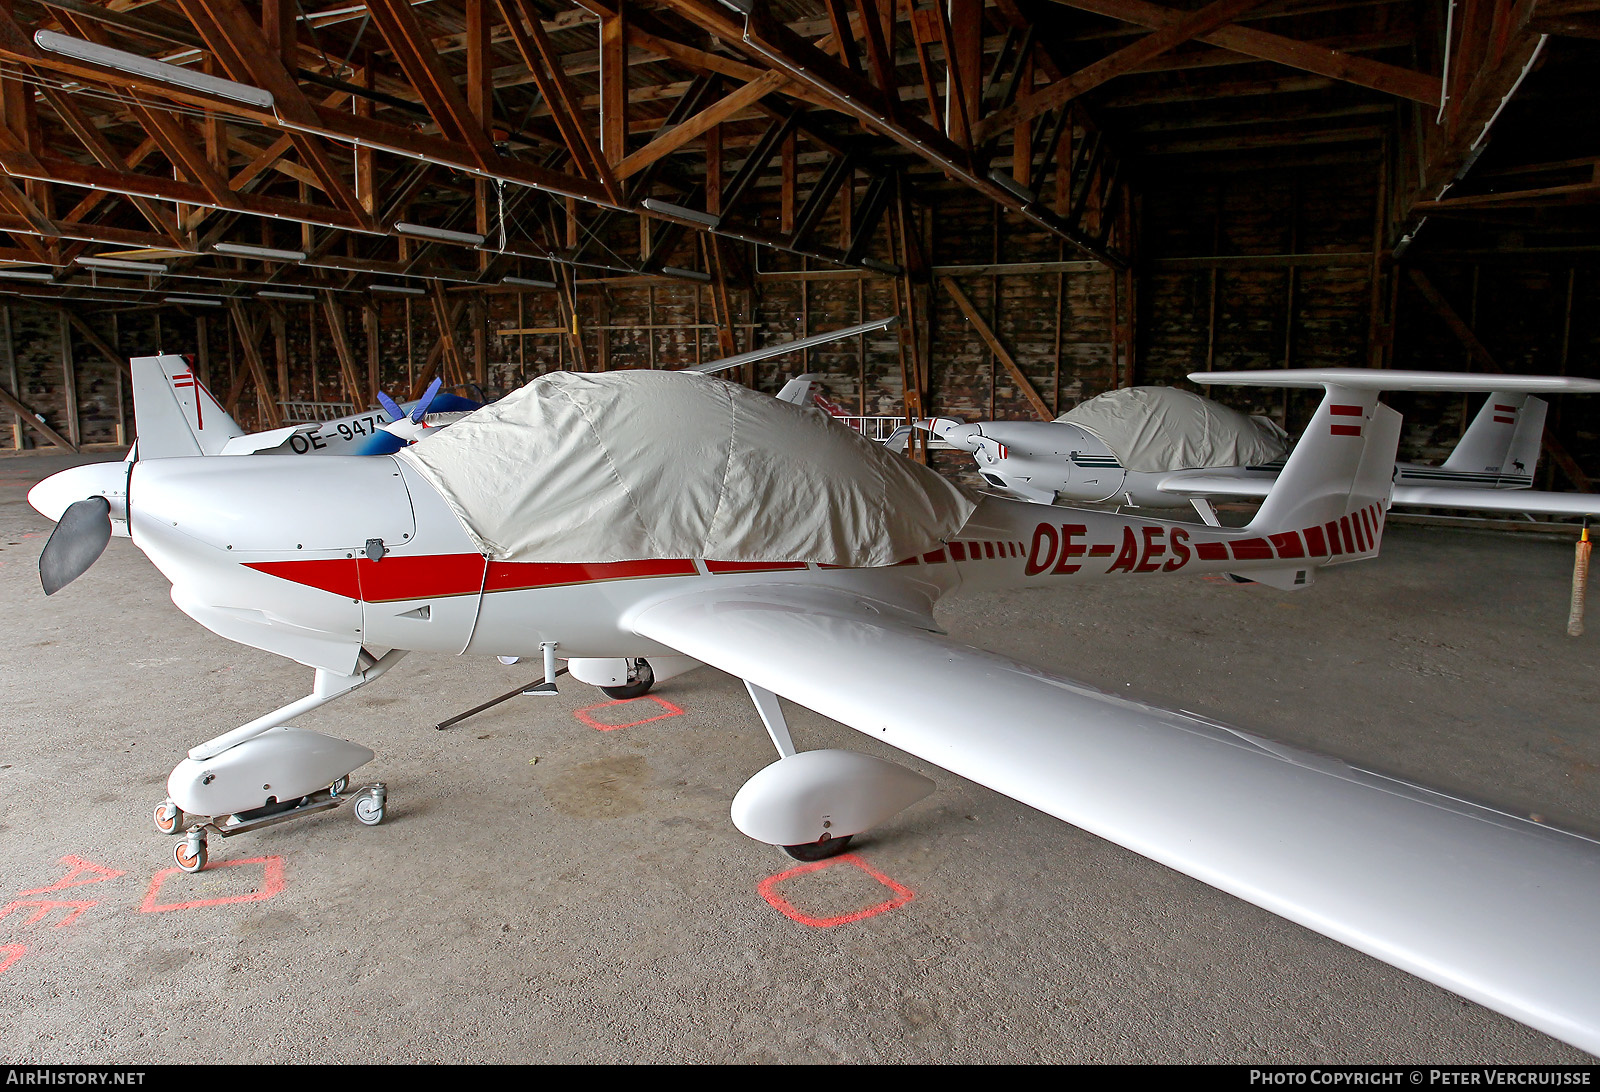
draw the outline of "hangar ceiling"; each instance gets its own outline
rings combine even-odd
[[[0,291],[74,309],[139,304],[193,311],[224,306],[247,344],[274,301],[314,300],[337,344],[352,401],[364,387],[339,307],[416,296],[448,326],[465,299],[550,291],[562,327],[576,323],[580,288],[598,283],[689,285],[706,292],[720,350],[740,348],[728,294],[752,287],[763,254],[893,282],[892,299],[924,379],[905,383],[905,409],[916,411],[926,390],[931,227],[947,209],[987,209],[1055,242],[1059,255],[1125,276],[1124,310],[1145,257],[1139,234],[1141,193],[1194,175],[1287,165],[1374,177],[1372,269],[1413,249],[1518,245],[1591,246],[1600,152],[1573,76],[1588,73],[1600,27],[1600,0],[940,0],[174,0],[0,0]],[[595,366],[574,337],[574,366]]]

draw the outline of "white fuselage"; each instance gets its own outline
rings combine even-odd
[[[1377,504],[1338,523],[1261,537],[1249,532],[986,498],[956,541],[890,567],[851,569],[804,562],[736,563],[690,558],[574,563],[504,562],[484,558],[441,496],[401,459],[381,456],[292,459],[178,458],[135,463],[129,483],[131,538],[173,584],[172,599],[187,614],[222,636],[340,674],[352,674],[363,649],[401,649],[514,656],[536,656],[544,642],[558,642],[561,657],[661,656],[674,650],[651,645],[627,627],[630,612],[655,599],[696,585],[809,584],[851,588],[918,611],[957,588],[998,588],[1071,578],[1294,567],[1373,552],[1382,523]]]
[[[1172,470],[1146,472],[1126,469],[1119,460],[1092,432],[1067,422],[984,421],[951,433],[950,442],[971,448],[980,475],[991,485],[1038,503],[1111,503],[1136,507],[1178,509],[1191,507],[1191,495],[1171,490]],[[1528,489],[1532,484],[1531,473],[1478,472],[1399,462],[1395,467],[1395,484],[1478,489]],[[1235,478],[1270,486],[1282,468],[1282,461],[1259,467],[1193,468],[1224,471]]]

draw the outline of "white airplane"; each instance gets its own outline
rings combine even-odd
[[[779,695],[1588,1050],[1600,1053],[1600,843],[1181,713],[1112,695],[943,637],[931,611],[940,596],[964,590],[1236,572],[1286,588],[1305,587],[1319,568],[1378,554],[1401,420],[1377,401],[1380,389],[1490,391],[1495,376],[1354,370],[1250,373],[1238,382],[1324,386],[1324,400],[1252,523],[1237,530],[970,495],[819,416],[707,377],[656,372],[548,376],[395,456],[282,459],[163,458],[73,467],[38,484],[29,501],[58,524],[39,562],[47,594],[86,572],[115,533],[127,534],[172,583],[174,604],[216,634],[314,667],[312,693],[194,748],[173,772],[155,820],[164,832],[194,821],[174,850],[180,868],[203,868],[207,830],[226,835],[351,799],[363,823],[382,820],[385,790],[376,783],[350,791],[349,777],[373,752],[288,722],[377,679],[410,649],[543,658],[552,689],[559,655],[578,681],[636,689],[703,662],[743,679],[779,756],[735,795],[731,818],[742,832],[809,860],[830,855],[934,788],[917,773],[852,751],[795,749],[778,702]]]
[[[191,360],[183,355],[136,358],[131,365],[135,411],[150,436],[142,450],[130,450],[130,459],[198,455],[363,455],[390,454],[481,407],[481,403],[440,391],[441,380],[435,379],[420,399],[400,404],[379,391],[380,408],[323,422],[292,425],[256,433],[246,433],[193,371]],[[891,316],[839,330],[772,345],[690,367],[684,370],[710,374],[891,327],[899,320]],[[811,372],[788,381],[776,397],[796,405],[811,405],[822,377]]]
[[[1018,497],[1045,503],[1116,503],[1132,507],[1183,508],[1193,505],[1209,524],[1217,521],[1209,500],[1216,497],[1265,497],[1273,485],[1290,442],[1275,423],[1243,414],[1208,399],[1173,388],[1135,386],[1092,398],[1052,422],[991,421],[968,423],[952,416],[918,420],[917,425],[953,447],[972,452],[983,480]],[[1490,393],[1459,443],[1442,465],[1396,464],[1393,505],[1561,515],[1600,514],[1600,495],[1532,491],[1533,471],[1539,457],[1547,403],[1529,393],[1599,389],[1578,385],[1551,387],[1535,376],[1533,387],[1521,382],[1524,377],[1502,377],[1502,387]],[[1200,373],[1189,377],[1197,383],[1239,383],[1242,373]],[[1301,385],[1316,386],[1315,373],[1307,372]]]

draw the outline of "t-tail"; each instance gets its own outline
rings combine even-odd
[[[1501,389],[1491,392],[1449,458],[1439,467],[1402,466],[1398,480],[1403,484],[1510,489],[1530,489],[1541,446],[1548,403],[1521,391]]]
[[[230,441],[246,434],[199,378],[185,356],[167,355],[133,358],[130,362],[136,426],[136,457],[143,459],[223,454]]]
[[[1249,528],[1271,543],[1279,559],[1302,549],[1315,568],[1376,555],[1393,489],[1394,463],[1401,423],[1400,415],[1376,402],[1381,391],[1482,392],[1490,394],[1490,406],[1509,404],[1506,391],[1555,393],[1593,390],[1593,382],[1559,377],[1515,377],[1465,373],[1367,369],[1308,369],[1197,373],[1189,376],[1194,383],[1325,389],[1326,395]],[[1283,587],[1283,572],[1238,570],[1236,575]],[[1526,417],[1542,431],[1543,402],[1536,413]],[[1502,429],[1516,422],[1490,421]]]
[[[1274,486],[1248,527],[1269,541],[1280,559],[1301,550],[1320,567],[1376,556],[1393,487],[1393,467],[1401,431],[1402,415],[1378,402],[1379,389],[1375,386],[1363,388],[1330,383],[1322,400]],[[1234,575],[1275,585],[1288,574],[1282,570],[1255,572],[1246,570]],[[1309,572],[1294,586],[1309,584]]]

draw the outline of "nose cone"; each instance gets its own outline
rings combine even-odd
[[[105,497],[111,505],[111,519],[125,521],[128,468],[130,464],[119,461],[87,464],[67,469],[45,479],[34,486],[27,495],[30,505],[41,514],[58,523],[70,504],[96,496]]]

